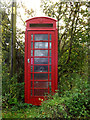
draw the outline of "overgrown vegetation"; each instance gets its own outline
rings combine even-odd
[[[24,49],[24,42],[21,41],[23,37],[22,37],[24,33],[22,30],[18,29],[16,30],[18,31],[17,36],[16,59],[17,63],[16,64],[17,68],[16,73],[12,78],[10,75],[10,52],[11,22],[10,17],[9,19],[10,11],[8,7],[6,12],[5,6],[3,7],[2,16],[2,90],[3,114],[3,118],[71,118],[80,118],[87,119],[90,117],[89,114],[89,110],[90,110],[88,93],[89,89],[88,80],[88,51],[89,31],[88,27],[89,25],[88,18],[89,16],[88,11],[89,1],[88,3],[82,2],[60,2],[52,3],[52,0],[48,1],[42,0],[42,4],[41,6],[43,10],[43,11],[47,16],[55,18],[59,21],[57,22],[58,32],[58,90],[56,94],[52,96],[52,94],[47,95],[47,100],[43,101],[42,100],[42,105],[39,107],[24,103]],[[34,11],[29,12],[24,6],[26,12],[27,10],[31,17],[32,16]],[[63,24],[61,24],[61,21],[63,21]]]

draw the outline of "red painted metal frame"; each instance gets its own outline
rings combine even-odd
[[[43,99],[44,101],[44,96],[34,96],[34,91],[36,88],[35,89],[34,86],[34,81],[39,81],[39,80],[35,80],[33,79],[31,80],[31,74],[32,73],[42,73],[40,72],[34,72],[34,58],[48,58],[48,63],[49,63],[49,58],[51,58],[51,62],[52,60],[51,64],[43,64],[41,65],[48,65],[48,72],[43,72],[44,73],[48,73],[48,79],[49,80],[40,80],[41,81],[48,81],[48,85],[49,87],[49,82],[51,81],[51,89],[54,93],[56,89],[57,90],[58,73],[58,38],[56,24],[56,20],[52,19],[53,18],[43,17],[36,17],[31,19],[30,19],[26,21],[26,25],[25,40],[25,103],[30,103],[34,105],[39,105],[41,104],[41,100],[39,99]],[[36,41],[34,41],[34,36],[33,39],[33,48],[31,48],[31,34],[35,35],[36,34],[48,34],[48,41],[47,40],[46,42],[48,42],[48,48],[47,49],[45,48],[34,48],[34,42],[38,42]],[[34,49],[36,50],[48,50],[48,56],[43,56],[43,57],[41,56],[37,57],[39,56],[34,56],[34,52],[33,51],[33,56],[31,56],[31,49],[34,50]],[[53,26],[54,27],[40,27],[38,28],[39,27],[34,28],[36,27],[30,27],[30,24],[35,24],[33,23],[38,24],[51,24],[52,22]],[[50,42],[52,43],[51,46],[51,57],[49,55],[49,50],[50,50],[49,46],[49,42]],[[31,58],[33,59],[33,72],[31,72]],[[37,88],[38,89],[48,89],[48,93],[50,92],[50,88],[48,87],[49,88]],[[32,97],[31,94],[31,82],[32,81],[33,84],[32,85]],[[49,66],[51,65],[51,72],[49,72]],[[49,75],[50,75],[49,73],[51,73],[51,79],[50,81],[49,79]],[[52,37],[51,41],[49,37],[51,33]],[[30,59],[30,61],[28,64],[28,59]],[[34,74],[33,75],[32,79],[33,77],[34,79]],[[41,40],[40,42],[42,42]],[[42,41],[44,42],[45,42],[45,41]]]

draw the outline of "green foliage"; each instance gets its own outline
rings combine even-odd
[[[89,118],[89,105],[88,90],[89,92],[88,87],[89,87],[87,83],[86,82],[84,87],[83,85],[81,90],[81,88],[74,88],[71,90],[65,91],[64,94],[56,93],[52,96],[51,94],[47,96],[49,97],[47,97],[48,99],[44,101],[43,100],[41,107],[38,112],[39,112],[39,117],[42,118],[49,118],[47,117],[52,118],[81,118],[85,119]]]
[[[12,106],[16,104],[16,102],[17,104],[19,100],[20,101],[24,102],[24,82],[19,83],[18,81],[17,83],[17,79],[18,77],[16,73],[13,77],[10,77],[10,74],[8,70],[8,66],[5,64],[4,66],[3,64],[2,71],[2,77],[3,75],[2,80],[2,87],[3,91],[2,89],[2,95],[3,107],[6,107],[7,108]]]
[[[62,76],[60,79],[60,85],[57,86],[60,88],[60,94],[64,94],[65,91],[75,89],[73,88],[80,89],[82,92],[84,90],[86,85],[87,85],[88,76],[84,75],[83,76],[83,77],[80,75],[76,73],[72,73],[67,76]],[[84,73],[83,72],[83,74],[84,74]]]
[[[58,95],[58,93],[56,93],[56,94],[52,96],[53,95],[48,95],[48,100],[42,102],[41,108],[40,108],[39,112],[39,116],[37,117],[42,118],[56,118],[60,117],[64,118],[64,116],[67,117],[66,109],[64,103],[63,105],[64,99],[61,99]]]
[[[55,2],[55,3],[51,1],[52,0],[46,1],[42,0],[42,4],[41,6],[43,10],[43,11],[47,16],[52,17],[57,19],[58,37],[58,66],[59,84],[60,82],[61,77],[66,76],[70,76],[70,74],[74,72],[78,72],[78,74],[81,74],[86,73],[84,65],[85,66],[87,67],[86,62],[87,64],[87,57],[88,59],[87,52],[88,48],[87,47],[87,43],[89,39],[89,33],[88,24],[89,26],[88,19],[88,15],[89,17],[88,10],[88,3],[82,2],[84,3],[74,2],[64,2],[58,1],[60,2]],[[63,24],[62,22],[63,20]]]

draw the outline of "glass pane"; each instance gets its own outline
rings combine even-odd
[[[31,97],[32,95],[32,88],[31,90]]]
[[[51,82],[49,82],[49,87],[51,87]]]
[[[49,80],[51,80],[51,72],[49,75]]]
[[[48,94],[48,89],[35,89],[34,92],[34,96],[44,96],[47,92]]]
[[[31,89],[32,87],[32,80],[31,82]]]
[[[50,35],[50,42],[51,40],[51,33]]]
[[[49,67],[49,71],[51,72],[51,64]]]
[[[49,87],[51,93],[51,82],[49,82]]]
[[[49,44],[50,50],[51,48],[51,41]]]
[[[31,34],[31,40],[33,40],[33,34]]]
[[[31,56],[33,56],[33,50],[31,50]]]
[[[49,53],[51,57],[51,49],[49,52]]]
[[[33,42],[31,42],[31,48],[33,48]]]
[[[48,48],[48,42],[35,42],[35,48]]]
[[[34,58],[34,64],[48,64],[48,58]]]
[[[44,66],[46,65],[42,66],[38,65],[40,66],[34,66],[34,72],[48,72],[48,66]]]
[[[49,58],[49,62],[51,65],[51,58]]]
[[[34,79],[37,80],[48,80],[48,74],[46,73],[34,73]]]
[[[31,64],[33,64],[33,58],[31,58]]]
[[[32,72],[31,74],[31,81],[32,79]]]
[[[48,34],[35,34],[35,40],[48,40]]]
[[[31,72],[33,72],[33,66],[31,66]]]
[[[48,82],[44,82],[36,81],[34,83],[34,88],[48,88]]]
[[[48,50],[34,50],[34,56],[48,56]]]

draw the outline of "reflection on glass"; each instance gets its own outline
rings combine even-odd
[[[42,65],[44,66],[38,65],[36,66],[35,64],[34,68],[34,72],[48,72],[48,66]]]
[[[51,65],[51,58],[49,58],[49,62]]]
[[[48,48],[48,42],[35,42],[35,48]]]
[[[51,72],[49,75],[49,80],[51,80]]]
[[[48,50],[34,50],[34,56],[48,56]]]
[[[34,84],[34,88],[48,88],[48,82],[40,81],[35,81]]]
[[[48,89],[35,89],[34,92],[34,96],[44,96],[47,92],[48,94]]]
[[[31,34],[31,40],[33,40],[33,34]]]
[[[49,52],[49,53],[51,57],[51,49]]]
[[[48,80],[48,74],[46,73],[34,73],[34,79],[37,80]]]
[[[31,74],[31,81],[32,79],[32,72]]]
[[[33,66],[31,66],[31,73],[33,70]]]
[[[34,58],[34,64],[48,64],[48,58]]]
[[[50,42],[51,40],[51,33],[50,35]]]
[[[33,50],[31,50],[31,56],[33,56]]]
[[[49,71],[51,72],[51,64],[49,67]]]
[[[35,34],[35,40],[48,40],[48,34]]]
[[[31,48],[33,48],[33,42],[31,42]]]
[[[50,50],[51,48],[51,41],[49,44]]]

